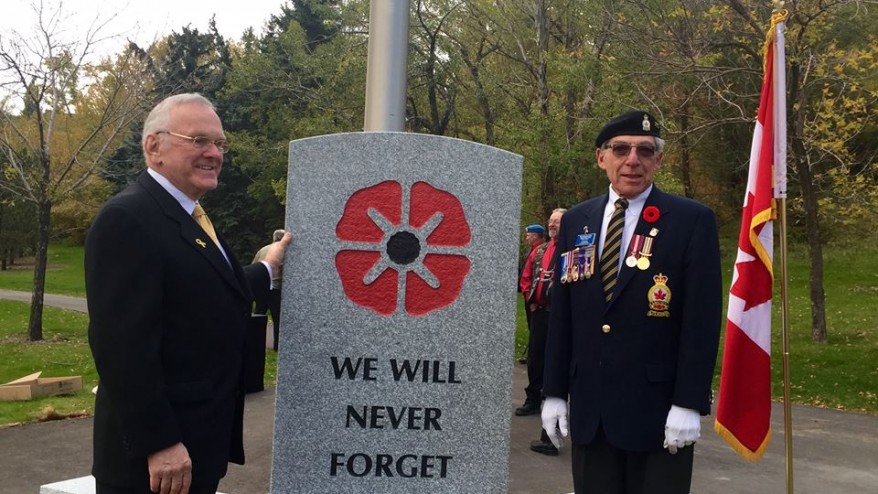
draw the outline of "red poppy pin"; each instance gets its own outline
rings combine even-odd
[[[661,215],[659,209],[654,206],[645,207],[642,213],[642,218],[648,223],[655,223],[659,219]]]

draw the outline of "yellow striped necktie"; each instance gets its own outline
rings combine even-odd
[[[611,300],[619,269],[619,264],[622,236],[625,221],[625,212],[628,206],[628,201],[624,198],[619,198],[615,203],[615,209],[607,227],[602,254],[600,260],[600,270],[602,283],[607,303]]]
[[[198,224],[219,248],[220,244],[217,238],[215,230],[211,222],[206,213],[200,204],[196,203],[192,216]]]

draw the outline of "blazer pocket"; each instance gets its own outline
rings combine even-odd
[[[196,381],[181,383],[177,383],[167,386],[167,393],[170,401],[177,403],[195,403],[210,400],[212,393],[212,389],[211,382],[207,380]]]
[[[651,364],[646,366],[647,381],[652,382],[662,382],[671,381],[675,378],[676,370],[673,366],[657,364]]]

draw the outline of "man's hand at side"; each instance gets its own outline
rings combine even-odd
[[[664,446],[672,454],[676,454],[678,449],[694,444],[696,440],[700,437],[700,414],[695,410],[680,407],[672,405],[666,421]]]
[[[188,494],[192,480],[192,463],[186,447],[180,442],[170,447],[151,454],[147,456],[149,474],[150,490],[160,494]]]
[[[562,440],[558,433],[560,430],[560,436],[568,437],[568,424],[567,405],[566,400],[554,397],[547,397],[543,403],[541,414],[542,425],[554,447],[561,449]]]

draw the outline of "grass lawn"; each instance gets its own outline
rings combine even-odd
[[[878,317],[873,309],[878,293],[878,257],[870,254],[871,248],[827,249],[825,268],[825,287],[827,303],[828,343],[816,344],[811,342],[811,332],[807,253],[804,247],[791,245],[789,255],[789,308],[791,385],[790,392],[793,403],[860,411],[878,415],[878,397],[875,385],[878,380]],[[44,377],[83,375],[83,391],[71,397],[52,397],[26,402],[0,402],[0,425],[38,420],[46,407],[52,407],[60,414],[91,412],[94,400],[90,390],[98,382],[86,337],[87,315],[46,307],[44,315],[44,342],[27,342],[26,337],[29,305],[21,302],[0,301],[0,384],[40,370]],[[47,292],[83,296],[82,248],[54,245],[50,247],[50,269],[47,275]],[[772,392],[775,399],[780,399],[782,391],[780,296],[779,287],[775,289],[772,347]],[[0,272],[0,288],[29,291],[33,273],[21,263],[12,271]],[[522,300],[518,295],[518,320],[515,337],[516,359],[525,352],[527,337]],[[723,243],[724,285],[729,286],[734,258],[734,240]],[[276,382],[276,353],[267,350],[265,382],[269,387]],[[714,386],[718,386],[722,346]]]
[[[82,247],[54,244],[49,247],[45,293],[60,294],[85,297],[84,274],[84,256]],[[31,292],[33,285],[33,277],[34,259],[31,257],[19,259],[6,271],[0,271],[0,288],[4,289]]]
[[[39,420],[47,407],[51,407],[59,414],[91,413],[94,403],[94,397],[90,391],[97,383],[97,375],[88,346],[86,330],[88,318],[85,314],[47,307],[44,312],[44,341],[30,343],[26,338],[30,304],[0,300],[0,360],[3,364],[0,368],[0,383],[4,383],[42,370],[42,377],[54,377],[78,375],[83,378],[83,390],[72,396],[45,397],[29,401],[0,401],[0,425]]]

